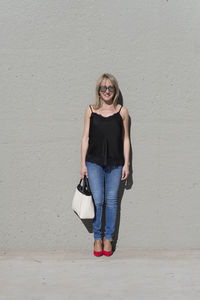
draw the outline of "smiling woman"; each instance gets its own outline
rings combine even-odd
[[[99,256],[103,255],[110,256],[112,253],[112,243],[115,227],[118,199],[118,192],[120,181],[127,179],[129,172],[129,160],[130,144],[128,132],[128,110],[122,105],[118,103],[119,95],[119,89],[117,80],[113,75],[105,73],[97,79],[96,90],[96,103],[93,105],[88,105],[85,111],[84,127],[84,131],[82,139],[81,152],[81,177],[87,176],[95,204],[96,214],[93,220],[94,244],[94,255]],[[105,180],[105,192],[106,214],[105,238],[102,240],[101,224],[102,214],[102,209],[104,201],[104,178]]]

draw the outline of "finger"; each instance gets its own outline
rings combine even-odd
[[[124,180],[127,179],[127,173],[125,172],[124,176]]]
[[[84,174],[88,179],[88,174],[87,169],[85,172],[84,170]]]

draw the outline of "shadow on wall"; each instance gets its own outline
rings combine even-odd
[[[115,230],[114,236],[112,244],[113,252],[115,251],[118,238],[119,234],[120,221],[121,217],[121,204],[125,188],[126,190],[131,189],[133,184],[133,174],[132,157],[132,153],[131,136],[130,132],[131,128],[131,119],[129,115],[129,126],[128,126],[130,142],[130,168],[129,170],[130,172],[128,177],[126,181],[121,181],[118,194],[118,205],[116,221]],[[86,228],[89,233],[93,233],[93,226],[92,224],[93,220],[91,219],[80,219]],[[104,200],[102,219],[102,232],[104,232],[105,226],[105,202]],[[122,104],[123,106],[123,98],[121,93],[120,91],[119,99],[118,103]]]

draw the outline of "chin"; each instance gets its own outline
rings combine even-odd
[[[110,98],[104,98],[105,102],[107,100],[108,101],[112,100],[112,97],[108,97]]]

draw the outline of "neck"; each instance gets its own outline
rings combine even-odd
[[[112,99],[108,101],[104,101],[102,98],[102,107],[107,108],[109,108],[113,106],[113,102]]]

